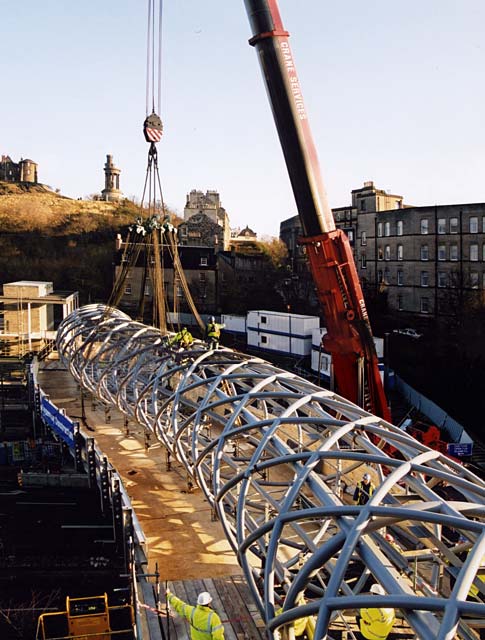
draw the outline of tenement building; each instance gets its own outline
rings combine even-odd
[[[369,181],[363,187],[352,191],[352,205],[332,209],[336,225],[348,235],[364,292],[368,296],[376,294],[385,295],[388,310],[410,313],[423,318],[455,315],[454,304],[461,304],[465,298],[471,302],[481,300],[485,291],[485,203],[417,207],[404,204],[402,196],[388,194]],[[279,235],[288,247],[292,271],[297,274],[304,272],[306,259],[297,241],[302,232],[298,215],[281,222]]]
[[[387,304],[389,309],[423,315],[439,316],[454,315],[453,302],[459,296],[467,296],[469,301],[482,296],[477,292],[485,290],[485,203],[420,207],[407,207],[397,210],[374,212],[360,212],[357,217],[355,252],[357,267],[365,293],[369,289],[387,293]]]

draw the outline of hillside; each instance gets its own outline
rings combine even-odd
[[[117,233],[125,234],[127,228],[140,212],[137,206],[127,200],[119,204],[97,201],[84,201],[67,198],[53,192],[40,185],[10,184],[0,182],[0,284],[21,279],[52,281],[57,290],[79,291],[81,303],[98,301],[105,302],[109,297],[113,282],[113,257]]]
[[[74,200],[55,193],[40,185],[12,184],[0,182],[0,228],[2,233],[15,233],[32,231],[41,232],[47,236],[66,235],[119,228],[131,223],[139,212],[138,207],[131,202],[125,200],[120,203],[84,200]]]

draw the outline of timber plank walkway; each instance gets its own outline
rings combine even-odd
[[[225,640],[261,640],[265,638],[263,621],[254,603],[248,587],[243,576],[233,576],[217,578],[205,578],[201,580],[187,581],[172,581],[168,583],[169,591],[179,598],[192,605],[196,603],[197,595],[202,591],[208,591],[213,597],[212,608],[219,614],[224,626]],[[173,612],[169,618],[169,636],[171,640],[190,637],[190,626],[185,620]],[[165,633],[166,631],[166,618],[163,622]]]

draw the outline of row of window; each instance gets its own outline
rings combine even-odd
[[[437,261],[458,261],[459,257],[458,244],[449,244],[451,245],[439,244],[437,252]],[[480,247],[478,243],[473,243],[469,245],[469,261],[476,262],[480,260]],[[378,248],[378,260],[383,260],[387,261],[391,260],[391,245],[387,245]],[[427,262],[430,258],[429,245],[421,245],[420,250],[420,259]],[[396,246],[396,257],[397,261],[404,261],[404,252],[403,245],[400,244]],[[361,267],[366,268],[367,257],[365,253],[361,253]],[[481,260],[485,262],[485,242],[481,248]]]
[[[440,217],[437,221],[437,233],[441,235],[444,234],[459,234],[459,217],[452,217],[448,219]],[[391,236],[391,221],[378,222],[377,227],[377,237],[387,237]],[[469,218],[468,223],[468,232],[472,234],[479,233],[479,217],[475,216]],[[422,218],[420,221],[420,231],[421,235],[425,235],[429,234],[430,228],[430,218]],[[396,236],[403,236],[403,219],[396,221]],[[361,245],[365,246],[367,242],[366,232],[362,232],[361,237]],[[481,217],[481,232],[485,234],[485,216]]]
[[[457,275],[439,271],[437,273],[437,288],[454,288],[458,287]],[[467,287],[473,289],[478,289],[480,285],[480,273],[476,272],[470,272],[468,275]],[[390,282],[390,273],[388,269],[383,270],[378,270],[377,275],[377,282],[388,285]],[[429,271],[421,271],[420,276],[420,287],[429,287],[430,285]],[[396,282],[397,286],[404,286],[404,272],[401,270],[397,270],[396,275]],[[485,291],[485,271],[482,275],[482,287]]]
[[[421,297],[420,300],[420,312],[426,314],[430,313],[431,311],[430,299],[427,297]],[[397,307],[399,311],[404,311],[403,299],[403,295],[397,295]]]

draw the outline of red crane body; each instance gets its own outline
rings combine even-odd
[[[331,355],[337,390],[340,394],[378,416],[390,421],[390,414],[378,367],[378,361],[366,308],[350,244],[345,233],[336,228],[324,189],[316,151],[311,133],[293,58],[288,40],[289,34],[284,29],[276,0],[244,0],[253,35],[249,42],[256,48],[287,167],[304,234],[301,243],[305,246],[311,272],[324,315],[327,331],[323,344]]]

